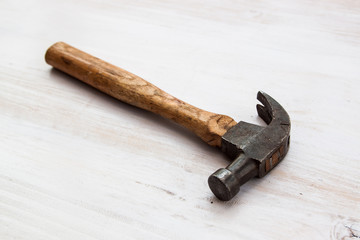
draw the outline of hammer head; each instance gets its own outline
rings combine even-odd
[[[285,156],[288,150],[290,141],[290,120],[289,116],[282,106],[270,96],[263,92],[258,92],[257,98],[263,105],[258,104],[257,109],[258,115],[269,125],[264,127],[244,122],[240,122],[228,130],[222,137],[222,150],[231,158],[236,160],[226,168],[220,169],[209,177],[209,185],[214,194],[221,200],[230,200],[239,190],[241,185],[254,176],[263,177],[275,167]]]

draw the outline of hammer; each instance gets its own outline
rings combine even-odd
[[[225,201],[232,199],[240,190],[240,186],[255,176],[262,177],[271,171],[285,156],[289,150],[291,124],[289,116],[282,106],[270,96],[263,92],[258,91],[257,98],[263,105],[257,104],[258,115],[267,123],[266,127],[256,125],[241,121],[237,123],[229,116],[213,113],[197,108],[174,97],[141,78],[129,72],[79,50],[63,42],[57,42],[48,49],[45,55],[46,62],[55,68],[64,72],[119,100],[140,108],[156,113],[181,125],[190,130],[211,146],[218,147],[233,160],[231,164],[214,172],[208,179],[208,183],[211,190],[218,199]]]

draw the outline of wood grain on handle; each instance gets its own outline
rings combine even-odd
[[[217,114],[202,110],[184,102],[170,95],[143,79],[129,72],[79,50],[63,42],[58,42],[51,46],[47,51],[45,57],[46,62],[56,68],[96,88],[101,91],[110,95],[117,99],[140,108],[156,113],[181,125],[193,132],[211,146],[221,146],[221,137],[228,129],[236,124],[234,120],[228,116]]]

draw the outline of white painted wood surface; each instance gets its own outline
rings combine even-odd
[[[0,239],[358,239],[360,235],[360,128],[358,122],[360,118],[360,2],[350,0],[296,1],[162,1],[158,0],[140,1],[95,0],[89,1],[2,0],[0,6]],[[227,164],[226,158],[216,149],[209,147],[184,129],[157,116],[119,102],[46,65],[43,57],[48,46],[61,40],[139,75],[173,95],[203,109],[229,115],[235,119],[263,124],[256,114],[256,91],[263,90],[270,94],[286,108],[292,118],[292,141],[290,150],[284,161],[265,178],[251,180],[231,202],[221,202],[214,198],[207,185],[207,177],[217,169]]]

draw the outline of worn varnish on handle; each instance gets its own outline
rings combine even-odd
[[[110,95],[117,99],[140,108],[156,113],[181,125],[193,132],[211,146],[221,146],[221,138],[229,128],[237,124],[231,117],[202,110],[184,102],[172,96],[155,86],[141,78],[127,71],[81,51],[63,42],[58,42],[51,46],[47,51],[45,57],[46,62],[52,66],[96,88],[101,91]]]

